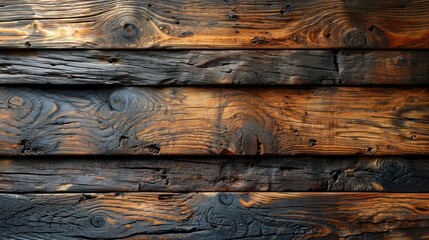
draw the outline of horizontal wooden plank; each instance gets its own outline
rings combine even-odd
[[[34,194],[30,195],[0,194],[0,237],[10,239],[98,239],[102,238],[115,239],[159,238],[168,239],[212,239],[255,238],[270,239],[275,238],[296,239],[421,239],[429,235],[429,194],[330,193],[190,193],[186,194],[154,193],[135,194]]]
[[[32,51],[0,51],[0,84],[105,84],[128,85],[194,85],[232,84],[243,85],[253,84],[274,85],[379,85],[383,84],[406,85],[429,85],[429,54],[425,51],[346,51],[314,50],[250,50],[236,51],[232,50],[216,51],[102,51],[94,50],[84,51],[56,50]]]
[[[0,47],[37,48],[221,48],[413,48],[428,49],[429,42],[429,0],[392,1],[388,0],[369,1],[317,0],[293,0],[289,1],[275,0],[254,1],[242,0],[215,1],[211,0],[178,1],[168,0],[157,1],[111,0],[65,0],[61,1],[49,0],[3,0],[0,6]]]
[[[4,87],[0,89],[0,155],[50,154],[99,154],[214,155],[218,154],[241,155],[337,154],[346,155],[353,154],[388,155],[417,154],[429,154],[429,88],[359,88],[337,87],[289,88],[205,88],[191,87],[143,88],[129,87],[102,89],[78,89],[64,90],[60,89]]]
[[[134,158],[130,157],[90,158],[56,158],[39,157],[12,159],[4,158],[0,159],[0,192],[133,192],[138,191],[175,192],[212,191],[266,191],[270,192],[287,191],[377,191],[400,192],[429,192],[429,166],[427,157],[414,158],[374,157],[289,157],[239,158],[235,157],[211,158],[192,157],[182,158]]]

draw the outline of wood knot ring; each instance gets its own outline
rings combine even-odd
[[[257,135],[252,132],[245,132],[242,137],[241,142],[242,149],[241,149],[243,154],[246,155],[260,155],[261,151],[260,147],[261,144]]]
[[[126,100],[123,95],[118,93],[118,92],[114,92],[110,95],[109,102],[110,108],[115,111],[121,112],[124,111],[125,107],[127,101]]]
[[[106,221],[105,220],[102,216],[96,215],[92,217],[90,221],[91,225],[95,227],[95,228],[99,228],[104,226]]]
[[[8,100],[9,106],[9,107],[14,108],[23,106],[25,103],[25,99],[22,98],[18,96],[14,96],[12,97]]]
[[[115,16],[112,16],[104,26],[104,28],[110,41],[113,46],[134,46],[140,43],[142,33],[141,32],[142,27],[144,27],[142,22],[138,20],[141,16],[139,15],[134,16],[132,15],[119,15]]]
[[[232,205],[233,201],[234,200],[232,195],[231,194],[221,193],[219,195],[219,201],[223,204],[228,206]]]
[[[353,30],[348,32],[347,32],[343,40],[344,44],[348,47],[357,48],[364,47],[367,43],[367,39],[364,33],[358,30]]]

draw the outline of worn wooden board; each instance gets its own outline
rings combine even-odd
[[[60,89],[4,87],[0,89],[0,155],[48,154],[143,154],[168,155],[175,154],[196,155],[264,155],[315,154],[346,155],[363,154],[378,155],[429,154],[429,90],[425,88],[359,88],[337,87],[289,88],[208,88],[188,87],[146,88],[126,87],[102,89],[98,87],[89,90],[80,88],[65,90]]]
[[[174,239],[184,238],[189,239],[212,239],[255,238],[270,239],[274,238],[293,239],[420,239],[429,235],[429,194],[330,193],[190,193],[186,194],[162,193],[142,193],[138,194],[34,194],[28,195],[0,194],[0,237],[11,239],[59,239],[98,239],[102,238],[113,239],[161,238]]]
[[[22,158],[0,158],[0,192],[133,192],[137,191],[174,192],[217,191],[261,191],[265,192],[282,191],[377,191],[400,192],[429,192],[429,166],[427,157],[408,157],[404,158],[384,157],[275,157],[254,158],[232,157],[215,158],[193,157],[135,158],[126,156],[105,158],[97,157],[71,158],[67,157],[55,158],[42,157]]]
[[[61,1],[49,0],[2,0],[0,7],[0,47],[37,48],[256,48],[418,48],[423,49],[429,47],[429,0],[392,1],[388,0],[370,1],[314,0],[292,0],[288,1],[276,0],[253,1],[239,0],[216,1],[210,0],[179,1],[165,0],[160,1],[112,0],[65,0]]]
[[[251,85],[379,85],[387,84],[394,85],[429,85],[429,52],[423,51],[352,51],[308,50],[248,50],[236,51],[232,50],[214,51],[203,50],[199,51],[106,51],[90,50],[86,51],[54,50],[29,51],[23,50],[8,50],[0,52],[0,84],[91,84],[140,85],[216,85],[220,84]]]

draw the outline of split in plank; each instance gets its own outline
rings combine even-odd
[[[66,0],[62,1],[50,0],[2,0],[0,7],[0,47],[71,48],[174,48],[182,49],[197,48],[364,48],[418,48],[423,49],[429,47],[429,0],[393,1],[389,0],[369,1],[315,0],[293,0],[289,1],[277,0],[251,1],[246,0],[216,1],[212,0],[182,1],[164,0],[160,1],[110,0]]]
[[[159,237],[170,239],[213,239],[254,238],[271,239],[275,236],[286,239],[359,239],[363,238],[378,239],[419,239],[429,234],[429,194],[410,194],[348,193],[183,193],[135,193],[133,194],[32,194],[26,195],[0,194],[0,238],[25,239],[53,238],[58,239],[119,239],[154,238]]]
[[[227,157],[205,158],[201,157],[173,158],[134,158],[128,157],[60,158],[39,157],[25,158],[1,158],[0,163],[0,192],[121,192],[150,191],[176,192],[211,191],[266,191],[270,192],[287,191],[376,191],[399,192],[429,192],[429,169],[428,158],[367,157],[268,157],[261,158]]]
[[[220,84],[253,85],[379,85],[387,84],[400,85],[429,85],[429,51],[367,51],[293,50],[250,50],[236,51],[232,50],[216,51],[110,51],[42,50],[36,51],[12,50],[0,51],[0,84],[101,84],[130,85],[216,85]]]
[[[85,90],[80,88],[72,90],[33,88],[4,87],[0,89],[0,155],[45,154],[109,154],[214,155],[260,155],[319,154],[342,155],[360,154],[381,155],[429,154],[429,88],[360,88],[356,87],[270,88],[235,88],[171,87],[160,88],[130,87]]]

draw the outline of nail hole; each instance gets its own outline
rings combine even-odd
[[[237,15],[233,12],[229,12],[227,15],[227,20],[231,21],[235,21],[235,20],[239,19],[238,15]]]
[[[371,147],[367,147],[366,150],[369,154],[375,154],[377,151],[377,149]]]
[[[285,7],[280,10],[280,14],[284,15],[289,13],[291,10],[291,4],[287,4],[284,6]]]

